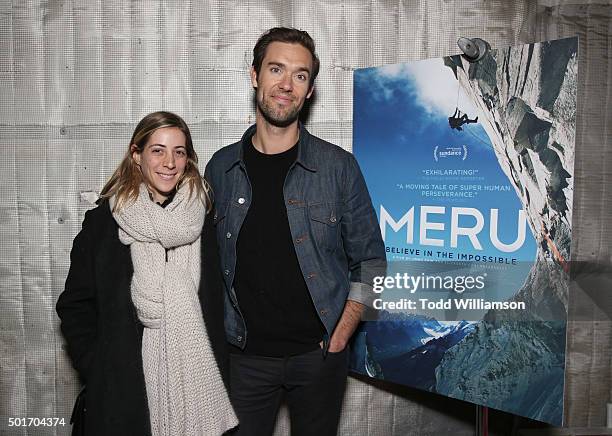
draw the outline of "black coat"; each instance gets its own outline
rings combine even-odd
[[[61,321],[61,329],[67,342],[69,355],[86,389],[85,435],[90,435],[142,436],[150,434],[150,422],[143,370],[141,349],[143,328],[138,319],[131,298],[130,287],[133,269],[129,247],[122,244],[118,237],[118,226],[113,218],[107,201],[103,201],[98,207],[86,213],[81,232],[76,236],[71,253],[71,263],[64,291],[59,297],[56,308]],[[223,284],[219,264],[217,242],[212,222],[212,213],[208,213],[202,235],[202,273],[199,292],[205,322],[216,359],[227,387],[228,352],[223,325]]]

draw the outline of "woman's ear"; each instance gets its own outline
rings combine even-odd
[[[135,161],[137,165],[140,165],[141,161],[141,154],[138,149],[138,148],[135,144],[131,144],[131,152],[133,160]]]

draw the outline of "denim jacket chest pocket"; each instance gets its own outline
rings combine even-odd
[[[327,251],[332,252],[338,247],[340,238],[340,224],[342,216],[343,202],[330,202],[328,203],[316,203],[308,206],[308,212],[311,232],[311,236],[316,246]]]

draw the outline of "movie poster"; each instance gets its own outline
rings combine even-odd
[[[354,118],[353,151],[364,173],[385,243],[389,265],[386,276],[375,279],[375,304],[354,338],[351,367],[356,372],[558,425],[562,425],[568,277],[571,235],[577,75],[577,37],[489,51],[479,62],[470,63],[460,55],[354,71]]]

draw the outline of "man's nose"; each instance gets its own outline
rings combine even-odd
[[[291,91],[293,88],[293,81],[291,75],[287,74],[286,74],[281,78],[280,85],[279,83],[280,88],[286,91]]]

